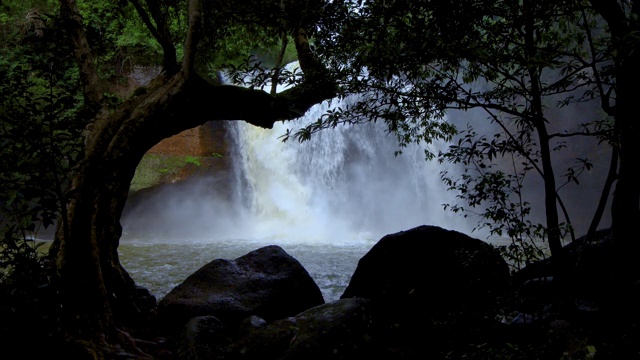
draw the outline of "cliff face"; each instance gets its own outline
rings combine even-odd
[[[148,154],[156,154],[180,156],[211,156],[213,153],[222,154],[227,151],[226,123],[220,122],[211,122],[195,128],[187,130],[170,138],[164,140],[149,150]]]
[[[193,177],[209,175],[218,177],[223,185],[228,185],[231,176],[230,143],[226,122],[218,121],[208,123],[202,126],[188,130],[160,142],[146,153],[138,167],[131,184],[131,191],[135,192],[143,189],[156,187],[160,185],[177,183]]]
[[[185,131],[170,138],[165,139],[149,150],[147,154],[155,154],[179,156],[185,156],[189,155],[194,156],[200,156],[205,155],[205,150],[202,143],[200,134],[202,129],[199,127]]]

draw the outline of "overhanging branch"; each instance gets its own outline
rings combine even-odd
[[[323,95],[327,93],[309,88],[305,90],[298,88],[285,94],[281,93],[274,97],[265,91],[230,85],[211,85],[201,78],[193,76],[188,83],[184,98],[186,103],[180,104],[180,107],[189,113],[187,117],[193,117],[197,123],[186,126],[195,126],[207,121],[218,120],[242,120],[253,125],[263,128],[272,128],[277,121],[293,120],[302,116],[313,106],[329,98]]]

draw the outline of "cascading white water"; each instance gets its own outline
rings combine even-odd
[[[329,105],[325,102],[313,108],[302,118],[296,121],[276,124],[273,129],[265,130],[240,122],[235,123],[233,132],[237,138],[239,171],[244,180],[240,182],[248,206],[250,237],[255,238],[319,242],[349,242],[380,237],[388,233],[404,230],[422,224],[432,224],[467,232],[471,228],[454,215],[444,211],[442,204],[453,200],[440,181],[438,163],[425,161],[424,148],[414,145],[404,148],[402,155],[394,156],[398,149],[395,135],[387,133],[383,124],[372,123],[338,127],[317,133],[308,141],[299,143],[294,140],[283,143],[279,138],[288,128],[295,129],[314,121],[326,111]]]

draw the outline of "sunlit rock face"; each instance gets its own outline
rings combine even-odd
[[[136,174],[131,184],[131,191],[136,191],[156,187],[160,185],[177,183],[194,177],[215,176],[221,178],[220,186],[229,186],[232,182],[230,143],[226,122],[220,121],[216,122],[210,122],[198,127],[184,131],[157,144],[146,153],[136,170]]]

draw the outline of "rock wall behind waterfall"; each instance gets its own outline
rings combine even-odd
[[[235,181],[233,139],[228,132],[229,124],[221,121],[207,123],[202,126],[188,130],[162,141],[147,152],[138,166],[132,183],[129,197],[121,220],[126,236],[136,238],[142,237],[179,239],[210,236],[214,234],[226,233],[227,229],[238,228],[233,222],[238,219]]]
[[[227,186],[229,182],[221,179],[229,180],[231,175],[230,142],[228,135],[226,122],[219,121],[207,123],[203,125],[183,132],[160,142],[146,153],[137,169],[130,189],[135,192],[143,189],[152,188],[160,185],[181,182],[194,177],[212,175],[221,178],[220,186]]]

